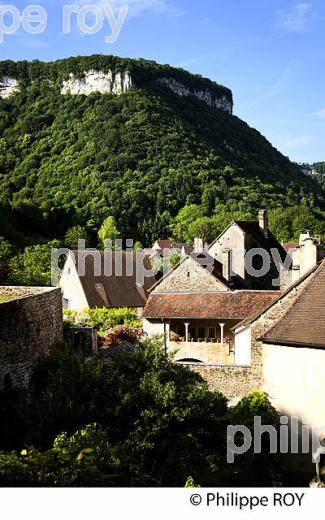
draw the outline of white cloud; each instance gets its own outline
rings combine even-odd
[[[286,135],[278,135],[274,137],[274,140],[277,146],[282,148],[283,149],[299,149],[308,147],[312,142],[312,137],[308,135],[307,136],[295,137],[290,136]]]
[[[313,112],[313,115],[319,118],[320,118],[324,119],[325,117],[325,108],[324,108],[320,110],[315,112],[314,114]]]
[[[277,12],[278,20],[277,27],[285,31],[290,32],[301,32],[306,30],[309,22],[312,8],[312,4],[308,3],[299,3],[294,6],[290,8],[280,9]]]

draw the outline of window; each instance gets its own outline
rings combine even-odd
[[[209,327],[208,330],[208,338],[211,339],[215,339],[216,335],[216,328],[214,327]]]

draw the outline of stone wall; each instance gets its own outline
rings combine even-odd
[[[159,284],[153,292],[157,293],[180,292],[190,291],[193,292],[207,292],[226,291],[227,287],[223,284],[214,276],[208,271],[211,270],[211,266],[203,265],[206,260],[202,260],[201,266],[196,260],[190,257],[185,260]]]
[[[212,366],[206,365],[190,365],[190,368],[201,376],[208,384],[209,390],[220,392],[228,398],[231,404],[235,404],[241,399],[256,390],[261,389],[262,383],[262,372],[261,368],[262,358],[261,348],[252,350],[252,367],[229,365]]]
[[[5,385],[24,385],[28,380],[32,367],[39,357],[49,352],[54,343],[62,339],[63,331],[61,289],[42,288],[0,287],[0,294],[2,300],[9,299],[0,303],[0,389]]]

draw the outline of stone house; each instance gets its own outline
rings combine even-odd
[[[153,275],[149,256],[139,252],[135,253],[131,252],[113,251],[100,252],[96,250],[87,250],[85,251],[71,251],[67,257],[60,279],[59,283],[63,296],[63,308],[69,310],[80,311],[86,308],[122,308],[126,307],[136,310],[140,317],[146,303],[149,289],[156,281]]]
[[[262,291],[234,290],[222,276],[219,263],[207,254],[193,254],[189,257],[183,258],[179,264],[152,287],[149,298],[143,313],[143,329],[149,336],[160,335],[165,338],[165,346],[167,351],[175,351],[174,360],[185,363],[195,363],[212,365],[223,364],[250,365],[249,348],[245,354],[243,349],[237,352],[234,347],[232,328],[245,318],[261,310],[278,296],[278,291]]]
[[[7,388],[17,385],[24,385],[28,380],[33,366],[38,358],[48,353],[56,342],[62,340],[63,332],[61,290],[56,288],[0,287],[0,389]]]
[[[228,227],[216,238],[208,248],[208,253],[220,263],[223,267],[223,277],[231,284],[237,287],[248,289],[258,289],[271,290],[278,289],[283,282],[275,283],[281,272],[281,266],[286,260],[287,254],[283,247],[277,240],[268,228],[268,214],[267,210],[260,210],[258,221],[232,221]],[[267,265],[266,273],[262,274],[261,270],[263,265]],[[251,266],[251,273],[248,271]]]
[[[299,440],[301,440],[301,425],[310,429],[310,442],[316,442],[320,431],[325,432],[325,412],[323,400],[325,389],[325,259],[290,287],[261,312],[235,327],[235,341],[236,349],[251,350],[252,360],[251,370],[256,374],[256,387],[264,390],[268,395],[274,407],[283,415],[296,421]],[[311,462],[310,452],[307,461],[310,468]]]

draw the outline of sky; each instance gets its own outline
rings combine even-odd
[[[3,33],[3,41],[0,45],[0,60],[38,59],[48,61],[75,55],[110,54],[126,57],[143,58],[180,67],[207,77],[232,89],[234,98],[234,113],[253,127],[257,129],[278,149],[292,160],[299,162],[325,161],[325,0],[298,1],[294,0],[89,0],[28,0],[8,0],[0,3],[0,40]],[[8,9],[8,5],[15,7],[21,16],[26,7],[34,4],[42,5],[47,15],[47,20],[40,34],[29,34],[26,11],[19,28],[15,28],[12,34],[5,28],[13,24],[13,15],[1,13],[1,9]],[[70,32],[63,34],[63,6],[72,4],[78,12],[87,5],[93,6],[85,18],[86,25],[93,28],[93,34],[84,34],[77,23],[77,14],[71,14]],[[105,42],[105,37],[113,33],[104,7],[110,7],[116,20],[124,21],[115,42]],[[94,27],[96,19],[90,12],[97,13],[98,26]],[[120,11],[127,4],[128,10]]]

